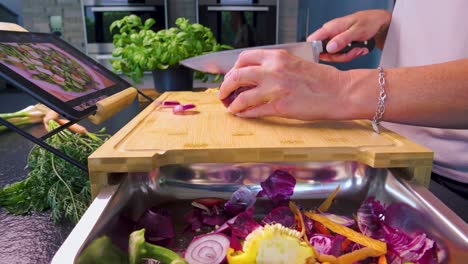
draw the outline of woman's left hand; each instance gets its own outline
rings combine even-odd
[[[231,113],[241,117],[252,117],[275,116],[304,120],[346,119],[346,96],[344,87],[347,83],[347,73],[332,67],[303,60],[284,50],[266,50],[258,49],[243,51],[240,55],[235,65],[226,75],[220,88],[219,99],[224,99],[232,92],[241,87],[250,87],[251,89],[241,92],[228,108]]]

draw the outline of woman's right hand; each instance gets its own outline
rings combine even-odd
[[[346,62],[368,53],[367,48],[355,48],[344,54],[333,54],[343,48],[349,43],[353,41],[364,41],[374,37],[376,41],[376,46],[382,49],[384,44],[386,35],[391,19],[391,13],[386,10],[374,9],[376,10],[369,10],[361,11],[342,17],[334,19],[326,23],[319,29],[311,34],[306,41],[330,39],[326,47],[328,52],[320,54],[320,59],[325,61],[340,62]]]

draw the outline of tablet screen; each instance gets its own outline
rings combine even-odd
[[[115,92],[115,89],[107,89],[114,87],[128,87],[129,85],[119,78],[106,70],[100,65],[93,61],[85,55],[76,50],[58,38],[38,33],[17,33],[20,37],[12,38],[12,36],[8,38],[0,37],[0,64],[14,72],[17,79],[21,78],[29,82],[29,88],[35,90],[40,89],[44,92],[40,98],[51,96],[63,103],[62,108],[65,105],[70,107],[77,111],[82,111],[94,105],[97,101],[101,100]],[[29,38],[23,34],[37,36]]]

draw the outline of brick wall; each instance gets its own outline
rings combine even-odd
[[[49,20],[49,16],[62,16],[62,28],[63,38],[68,42],[80,50],[84,51],[84,41],[83,20],[81,10],[80,0],[22,0],[22,5],[23,27],[32,32],[43,32],[50,33]]]
[[[280,0],[279,3],[279,43],[297,42],[296,36],[297,32],[298,0]]]

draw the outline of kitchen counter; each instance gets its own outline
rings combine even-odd
[[[48,211],[24,216],[16,216],[7,214],[5,210],[0,209],[0,263],[49,263],[54,254],[71,231],[72,227],[71,223],[63,223],[55,224],[48,218]],[[1,157],[0,168],[0,187],[21,180],[28,174],[25,168],[27,155],[33,144],[20,136],[12,132],[1,132],[0,137],[0,153]],[[468,222],[468,212],[467,201],[431,180],[430,191],[463,219]],[[0,95],[0,112],[12,112],[36,103],[32,98],[22,93],[12,90],[1,90]],[[140,105],[136,102],[113,118],[98,127],[86,122],[82,123],[93,131],[103,126],[107,128],[109,133],[114,133],[135,116],[141,109]],[[26,128],[29,132],[37,136],[45,133],[41,124]]]

